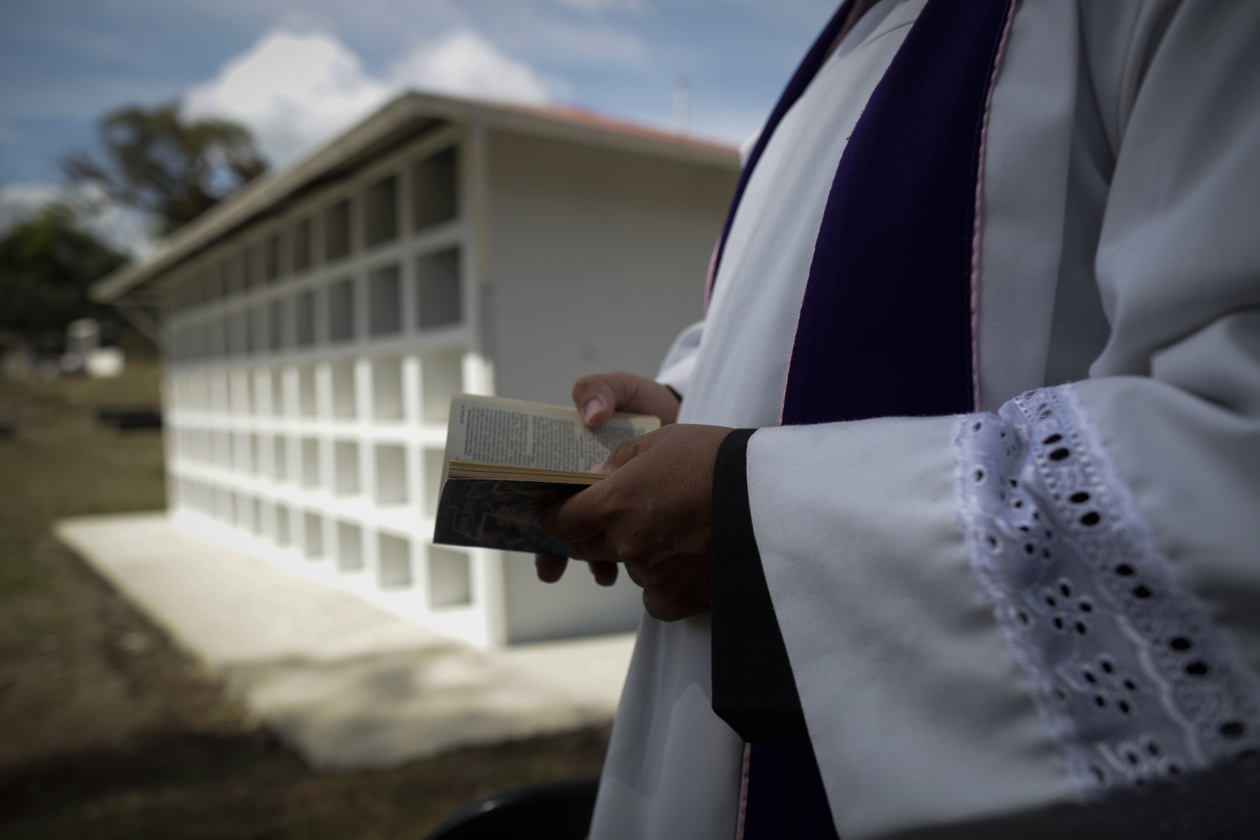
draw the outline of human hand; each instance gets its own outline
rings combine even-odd
[[[668,388],[647,377],[621,372],[584,376],[575,383],[572,393],[573,402],[590,428],[600,428],[617,410],[658,416],[664,426],[676,422],[680,404],[677,396]],[[544,582],[553,583],[561,578],[568,564],[568,558],[537,554],[535,560],[537,577]],[[615,583],[618,573],[616,564],[594,561],[587,564],[598,585],[610,586]]]
[[[572,391],[573,402],[589,427],[596,428],[601,426],[617,411],[655,415],[665,426],[676,422],[680,404],[678,397],[667,387],[649,378],[628,373],[619,372],[585,376],[576,381]]]
[[[624,565],[632,580],[643,588],[643,602],[651,616],[670,622],[710,610],[709,560],[712,477],[717,451],[731,428],[685,424],[671,425],[622,443],[605,463],[609,477],[546,510],[541,517],[544,530],[553,538],[568,543],[573,557],[591,562],[598,580],[598,563]]]

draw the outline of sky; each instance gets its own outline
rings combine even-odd
[[[0,0],[0,227],[12,223],[65,189],[59,162],[71,152],[95,149],[97,118],[119,107],[177,102],[187,117],[227,117],[249,126],[272,165],[283,167],[362,119],[403,89],[425,90],[497,100],[575,106],[665,129],[676,128],[675,93],[680,78],[687,80],[687,133],[737,145],[758,129],[801,56],[837,5],[839,0]],[[141,253],[149,249],[141,221],[114,210],[96,219],[97,230],[119,245]]]

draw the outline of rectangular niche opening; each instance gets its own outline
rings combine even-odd
[[[241,259],[239,254],[233,254],[222,261],[222,274],[224,281],[225,295],[230,297],[240,293],[243,289],[243,278],[241,272]]]
[[[296,345],[300,348],[309,348],[315,344],[315,324],[316,320],[315,307],[315,291],[306,291],[299,294],[296,299]]]
[[[264,520],[264,505],[259,499],[255,498],[251,502],[251,509],[250,530],[254,535],[261,536],[263,532]]]
[[[424,474],[425,497],[423,502],[425,515],[435,516],[439,496],[441,479],[445,464],[445,454],[443,450],[435,449],[424,449]]]
[[[354,300],[353,279],[348,278],[330,284],[328,291],[329,342],[338,343],[353,340],[355,332]]]
[[[334,448],[335,454],[335,491],[338,496],[351,496],[358,495],[361,491],[359,463],[359,445],[353,441],[337,441]]]
[[[282,236],[279,232],[269,236],[265,243],[265,277],[268,282],[275,282],[280,278],[282,271]]]
[[[378,537],[378,585],[383,589],[401,589],[410,587],[412,583],[412,573],[410,555],[410,543],[406,539],[381,533]]]
[[[351,361],[335,362],[330,365],[332,386],[332,408],[333,416],[338,419],[352,419],[356,416],[355,375],[354,363]]]
[[[431,329],[460,323],[462,316],[460,273],[460,253],[458,248],[451,248],[418,257],[416,261],[416,302],[419,329]]]
[[[193,397],[193,407],[201,411],[208,411],[210,406],[210,386],[208,377],[204,374],[196,374],[191,379],[191,389]]]
[[[298,382],[300,413],[305,417],[315,417],[318,406],[315,369],[312,365],[303,365],[298,368]]]
[[[303,554],[310,559],[320,559],[324,554],[323,522],[319,515],[311,512],[305,512],[303,518]]]
[[[211,393],[211,401],[210,410],[216,413],[227,413],[230,409],[228,378],[225,373],[219,371],[211,375],[210,383]]]
[[[413,171],[413,223],[416,230],[421,229],[454,219],[458,212],[457,150],[454,146],[416,162]]]
[[[263,449],[264,439],[257,434],[252,433],[248,435],[248,439],[250,471],[255,475],[263,475]]]
[[[277,505],[275,509],[274,530],[274,537],[276,544],[282,547],[286,547],[290,545],[292,540],[289,509],[283,505]]]
[[[250,310],[250,321],[247,338],[249,355],[257,355],[263,353],[266,348],[265,338],[267,334],[268,313],[265,306],[256,306]]]
[[[363,541],[362,528],[355,524],[344,522],[338,522],[337,529],[338,538],[337,551],[337,567],[339,571],[346,572],[361,570],[364,566],[363,553]]]
[[[207,322],[206,327],[205,349],[208,357],[213,358],[223,357],[227,351],[227,338],[226,334],[227,328],[226,320],[222,318],[213,318]]]
[[[285,437],[278,435],[273,439],[272,462],[272,479],[278,483],[287,482],[289,478],[288,455],[288,441]]]
[[[344,199],[329,207],[325,216],[325,228],[326,260],[331,261],[343,258],[349,254],[351,249],[350,204],[349,199]]]
[[[311,267],[311,241],[312,225],[310,217],[298,221],[293,231],[293,247],[292,251],[293,269],[295,273],[305,271]]]
[[[398,225],[397,176],[389,176],[368,187],[365,194],[365,242],[368,247],[394,240],[398,233]]]
[[[370,271],[369,277],[369,331],[372,336],[394,335],[402,331],[402,324],[401,272],[397,263]]]
[[[215,512],[216,518],[225,523],[232,523],[234,520],[234,501],[233,494],[227,489],[221,487],[215,489]]]
[[[242,494],[234,493],[235,509],[235,524],[243,530],[250,531],[254,531],[254,500]]]
[[[378,444],[376,448],[376,502],[382,506],[405,505],[408,500],[408,492],[406,450],[404,446],[392,444]]]
[[[252,413],[252,399],[251,378],[248,371],[234,371],[231,376],[231,406],[233,413],[240,415],[248,415]]]
[[[465,553],[431,545],[429,550],[428,589],[429,606],[434,609],[439,608],[470,605],[472,601],[472,589],[470,559]]]
[[[284,372],[282,368],[272,368],[268,375],[271,401],[271,411],[274,416],[282,416],[288,410],[285,403],[284,384]]]
[[[230,434],[225,431],[214,431],[214,460],[217,465],[223,468],[230,469],[232,465],[232,446]]]
[[[301,480],[304,488],[316,488],[321,484],[319,449],[319,443],[316,439],[302,439],[301,448],[301,459],[302,465]]]
[[[246,311],[242,310],[233,313],[228,317],[229,331],[229,351],[234,356],[243,356],[249,353],[250,343],[250,322]]]
[[[377,421],[400,421],[404,419],[405,411],[403,377],[403,363],[401,358],[383,358],[374,360],[372,364],[373,416]]]
[[[265,414],[269,409],[269,387],[270,371],[266,369],[255,369],[250,376],[250,391],[253,404],[253,409],[256,414]]]
[[[252,289],[262,284],[263,273],[262,268],[262,248],[257,244],[245,247],[242,256],[242,274],[244,286]]]
[[[224,284],[223,267],[221,263],[217,261],[206,269],[203,280],[206,300],[213,301],[222,299],[224,295]]]
[[[234,437],[233,446],[234,466],[237,471],[242,472],[249,472],[252,468],[252,449],[249,434],[241,432],[237,432]]]
[[[269,347],[273,352],[281,350],[285,346],[284,325],[284,301],[276,300],[270,303],[268,307],[269,321]]]
[[[448,417],[451,397],[455,394],[463,391],[463,376],[462,372],[463,352],[458,350],[426,354],[422,357],[421,364],[422,392],[422,416],[425,423],[446,424]]]

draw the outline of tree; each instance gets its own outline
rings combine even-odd
[[[173,103],[152,108],[128,107],[107,113],[99,122],[98,131],[104,162],[86,153],[73,154],[63,161],[63,170],[75,185],[95,187],[117,203],[140,210],[154,219],[155,232],[165,236],[206,211],[229,193],[266,170],[266,165],[246,127],[216,118],[189,121],[180,114],[178,105]]]
[[[90,300],[87,293],[90,284],[121,266],[127,259],[78,226],[71,209],[59,202],[44,206],[36,216],[16,225],[0,237],[0,328],[26,334],[48,331],[60,333],[71,320],[89,316],[114,320],[110,311]]]

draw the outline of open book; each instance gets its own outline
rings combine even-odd
[[[460,394],[452,399],[440,496],[436,514],[434,542],[567,556],[567,546],[548,537],[541,528],[538,517],[544,508],[599,481],[604,477],[589,470],[602,463],[619,443],[659,427],[659,418],[643,415],[615,414],[601,429],[588,429],[576,410],[512,400]]]

